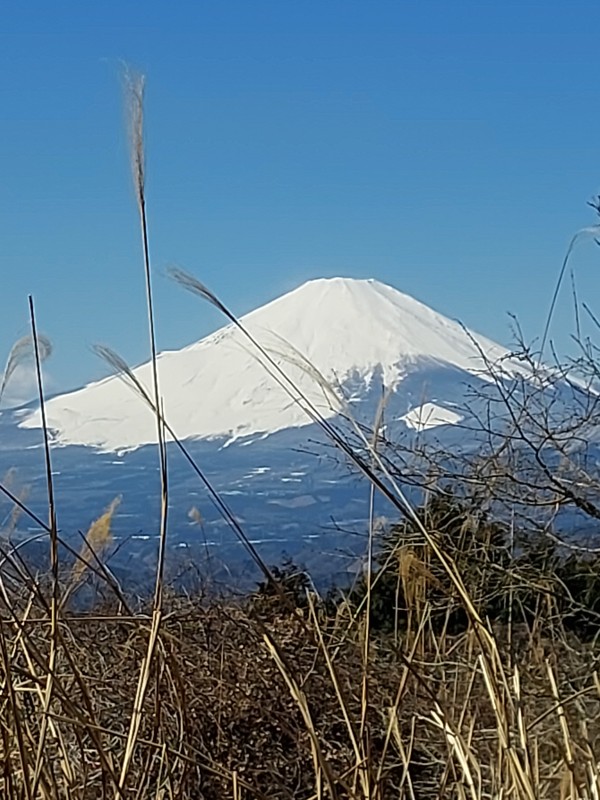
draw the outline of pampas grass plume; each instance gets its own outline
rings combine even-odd
[[[121,501],[121,496],[114,498],[104,513],[92,523],[86,535],[80,551],[80,557],[73,566],[71,573],[71,585],[75,586],[80,583],[84,576],[87,568],[87,563],[93,559],[94,555],[97,557],[109,546],[112,541],[112,532],[111,528],[113,516]]]

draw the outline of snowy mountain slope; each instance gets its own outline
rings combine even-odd
[[[462,326],[395,289],[373,280],[335,278],[314,280],[244,316],[242,322],[281,365],[287,374],[326,418],[340,411],[306,362],[333,384],[367,388],[375,373],[382,375],[384,385],[396,388],[422,364],[439,364],[472,375],[485,374],[485,358],[493,363],[507,356],[507,351],[490,340],[464,330]],[[162,353],[159,358],[160,381],[167,420],[181,439],[226,437],[232,441],[244,436],[268,434],[305,425],[311,420],[262,367],[247,341],[234,326],[228,326],[182,350]],[[154,416],[140,398],[116,376],[51,399],[46,406],[49,423],[59,444],[89,445],[108,451],[133,449],[156,440]],[[148,388],[151,382],[149,363],[134,369],[136,377]],[[26,428],[40,427],[39,412],[32,412],[20,424]],[[451,424],[459,415],[436,414],[436,424]],[[406,422],[415,424],[411,416]]]
[[[435,403],[427,402],[422,405],[413,408],[400,418],[410,428],[420,432],[426,430],[447,424],[454,425],[462,421],[463,417],[458,413],[450,409],[438,406]]]

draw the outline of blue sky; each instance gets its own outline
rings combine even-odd
[[[585,203],[600,191],[600,90],[597,65],[600,6],[597,2],[435,2],[306,0],[171,2],[7,2],[0,27],[0,263],[0,359],[27,329],[27,293],[35,295],[39,326],[53,340],[55,351],[49,370],[53,390],[72,388],[107,372],[88,348],[97,342],[111,345],[134,364],[148,355],[138,224],[131,182],[119,74],[123,59],[147,74],[147,191],[160,349],[175,349],[196,340],[220,324],[215,313],[165,279],[164,271],[172,263],[194,272],[240,314],[314,277],[340,275],[382,279],[500,342],[510,340],[508,311],[517,315],[528,339],[540,334],[561,260],[572,233],[596,219]],[[600,313],[600,250],[592,242],[578,249],[574,262],[580,295]],[[552,334],[560,343],[568,339],[573,317],[568,290],[564,292]]]

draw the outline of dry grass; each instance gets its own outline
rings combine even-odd
[[[164,612],[144,695],[139,705],[135,676],[142,671],[153,626],[152,613],[132,615],[115,606],[84,615],[63,608],[57,625],[53,699],[47,709],[44,689],[53,646],[51,613],[42,588],[4,597],[0,619],[0,682],[3,772],[0,779],[1,797],[86,798],[105,797],[244,798],[436,798],[597,798],[600,785],[596,762],[600,744],[600,699],[596,649],[555,628],[543,635],[520,625],[511,666],[506,657],[490,668],[472,625],[452,636],[433,625],[426,603],[412,631],[372,635],[367,663],[364,658],[364,615],[349,627],[350,608],[345,602],[329,608],[310,594],[301,610],[285,607],[278,595],[263,595],[240,602],[205,603],[168,594],[163,597]],[[136,746],[124,781],[120,779],[133,714],[138,715]],[[36,794],[31,793],[39,741],[47,724]],[[508,653],[506,627],[494,631],[498,653]],[[368,677],[368,702],[364,705],[364,678]]]
[[[105,512],[91,524],[85,536],[78,558],[74,563],[71,572],[69,584],[65,595],[70,596],[82,582],[90,565],[107,550],[113,540],[111,528],[113,517],[121,501],[121,497],[115,497]]]

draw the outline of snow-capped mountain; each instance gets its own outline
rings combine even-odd
[[[385,434],[390,447],[411,453],[416,440],[448,453],[481,448],[474,429],[496,384],[490,381],[489,364],[495,364],[507,380],[524,370],[501,346],[465,328],[399,291],[376,281],[335,278],[312,281],[241,318],[242,325],[292,380],[291,397],[265,367],[265,358],[237,327],[229,325],[185,349],[160,354],[159,377],[167,421],[267,562],[276,564],[285,552],[305,564],[324,580],[345,572],[362,551],[369,512],[369,486],[330,445],[306,413],[306,399],[354,443],[356,431],[347,416],[371,425],[385,395]],[[60,532],[79,546],[78,534],[118,495],[123,498],[112,524],[116,554],[110,563],[125,583],[148,581],[153,567],[161,512],[154,415],[137,393],[119,377],[111,377],[49,400],[45,409],[53,437],[52,462]],[[249,581],[254,574],[246,553],[177,446],[168,448],[169,483],[168,549],[178,572],[176,552],[195,567],[210,554],[212,565],[226,565],[227,580]],[[0,412],[0,470],[26,489],[30,506],[43,519],[47,500],[39,413],[34,405]],[[40,532],[30,518],[21,517],[15,541]],[[151,392],[151,367],[147,363],[133,370],[136,380]],[[12,505],[0,495],[0,529],[11,517]],[[382,501],[381,515],[397,513]]]
[[[454,375],[486,377],[487,364],[507,358],[507,350],[482,336],[471,332],[418,301],[378,281],[334,278],[313,280],[241,318],[243,325],[277,362],[295,386],[327,419],[341,411],[336,395],[355,403],[367,392],[375,376],[397,393],[411,383],[408,378],[428,368],[446,368]],[[224,437],[228,443],[244,437],[256,437],[310,424],[302,402],[295,402],[264,367],[264,357],[235,326],[230,325],[179,351],[163,352],[159,357],[160,388],[167,420],[179,439]],[[140,397],[118,377],[111,377],[50,400],[47,405],[48,422],[59,444],[92,446],[105,451],[127,451],[156,441],[155,417]],[[459,422],[461,414],[443,403],[450,398],[430,397],[404,403],[402,418],[408,427],[416,430]],[[151,366],[145,363],[134,370],[135,377],[151,392]],[[40,426],[40,414],[35,410],[19,422],[26,429]]]

